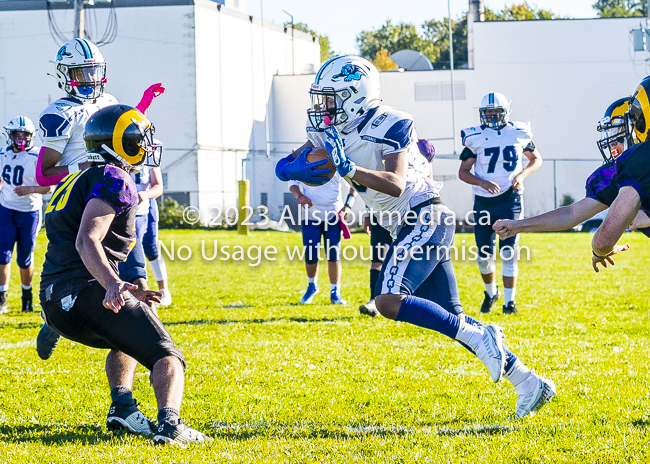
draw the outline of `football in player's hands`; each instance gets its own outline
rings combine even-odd
[[[336,172],[336,168],[329,157],[327,149],[323,148],[316,148],[308,152],[306,156],[307,163],[314,163],[323,159],[327,159],[326,163],[318,166],[317,169],[320,170],[325,170],[329,169],[331,171],[327,174],[323,174],[323,176],[326,176],[330,181]],[[300,153],[297,151],[291,154],[295,159]],[[305,182],[304,183],[311,186],[316,186],[320,184],[312,184]]]

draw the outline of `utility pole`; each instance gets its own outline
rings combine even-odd
[[[85,16],[83,0],[74,0],[75,20],[75,38],[84,38],[85,34]]]
[[[455,97],[454,74],[453,42],[452,29],[452,23],[450,5],[450,0],[448,0],[448,18],[449,40],[450,67],[451,85],[451,94],[452,116],[452,128],[453,150],[453,154],[456,155],[457,154],[456,145],[456,135],[455,112]]]
[[[290,16],[291,20],[291,26],[292,46],[292,74],[295,75],[295,60],[294,51],[295,53],[294,46],[294,18],[291,14],[284,10],[282,10],[283,12],[289,16]]]

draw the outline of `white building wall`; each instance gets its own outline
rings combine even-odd
[[[618,98],[629,96],[648,73],[646,60],[649,54],[633,52],[630,30],[639,26],[641,18],[602,19],[506,22],[488,22],[475,24],[475,91],[473,99],[477,104],[482,95],[491,91],[503,92],[512,102],[512,118],[531,122],[536,145],[547,161],[541,170],[529,178],[526,198],[528,213],[541,212],[554,208],[553,165],[550,159],[573,158],[593,161],[575,162],[555,162],[555,180],[558,203],[563,194],[569,194],[576,200],[584,197],[584,186],[587,176],[603,161],[595,142],[599,138],[595,126],[607,107]],[[461,126],[472,121],[458,119]]]
[[[471,210],[473,202],[471,187],[457,179],[459,163],[457,156],[461,150],[460,129],[479,124],[478,106],[483,95],[496,91],[503,93],[512,101],[512,120],[531,121],[535,143],[545,160],[543,167],[527,179],[525,195],[526,212],[529,216],[553,209],[565,193],[577,200],[584,196],[584,184],[589,174],[603,162],[595,142],[598,137],[595,125],[611,102],[631,94],[647,72],[648,52],[634,53],[629,30],[639,27],[640,18],[617,18],[613,19],[494,22],[475,23],[475,69],[454,71],[456,133],[452,131],[450,71],[396,72],[381,73],[382,102],[413,114],[418,137],[433,140],[438,155],[434,165],[435,177],[446,182],[441,196],[449,206],[461,215]],[[277,76],[274,81],[271,146],[280,155],[304,140],[305,111],[309,104],[308,89],[313,76]],[[452,135],[456,138],[457,155],[453,155]],[[564,159],[578,159],[583,161],[561,161]]]
[[[153,83],[162,82],[167,91],[152,104],[149,117],[156,127],[156,137],[164,142],[163,171],[168,169],[166,189],[181,191],[197,190],[196,155],[190,153],[196,142],[196,111],[194,33],[194,6],[180,6],[116,8],[119,31],[116,41],[100,48],[107,64],[107,92],[117,97],[119,101],[134,106],[139,102],[144,90]],[[53,66],[49,61],[54,59],[60,45],[53,40],[49,33],[46,10],[0,11],[0,81],[0,114],[3,126],[12,116],[25,114],[37,124],[40,112],[52,101],[66,95],[57,87],[55,79],[46,74],[53,72]],[[67,10],[56,10],[54,15],[63,31],[72,30],[72,13]],[[107,9],[96,9],[99,26],[105,24]],[[10,63],[23,63],[19,68]]]
[[[274,75],[291,73],[294,66],[299,73],[306,65],[319,66],[320,48],[310,35],[295,30],[292,42],[291,30],[244,14],[245,2],[239,1],[239,10],[232,1],[223,6],[209,0],[196,0],[193,4],[174,6],[118,7],[116,11],[119,30],[115,42],[101,48],[107,64],[107,91],[126,104],[136,105],[147,86],[162,81],[167,91],[153,103],[149,115],[156,128],[156,136],[164,142],[163,169],[166,193],[187,195],[191,205],[199,206],[206,217],[210,217],[209,206],[226,207],[237,203],[237,180],[243,178],[243,159],[252,154],[266,154],[266,114]],[[24,114],[37,123],[39,114],[49,103],[65,94],[57,88],[55,80],[46,74],[54,69],[51,63],[60,45],[50,37],[46,10],[0,11],[0,63],[6,63],[0,67],[0,117],[3,124],[15,115]],[[72,31],[73,14],[71,10],[56,10],[54,16],[63,31]],[[106,22],[108,10],[99,8],[86,13],[96,15],[100,29]],[[21,68],[13,67],[9,63],[22,63]],[[292,49],[295,63],[292,67]]]
[[[291,73],[293,68],[291,50],[294,49],[295,69],[303,69],[306,64],[318,66],[320,54],[319,44],[310,35],[294,30],[293,44],[290,30],[286,32],[282,26],[262,22],[238,11],[218,6],[205,0],[196,0],[197,114],[198,125],[197,136],[200,149],[198,155],[198,182],[199,200],[197,204],[205,218],[236,204],[238,192],[237,181],[243,179],[243,159],[249,156],[266,156],[266,112],[274,75]]]

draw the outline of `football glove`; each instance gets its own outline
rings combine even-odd
[[[308,163],[306,156],[312,150],[311,146],[303,150],[295,159],[290,155],[280,160],[276,166],[276,176],[283,181],[296,180],[305,183],[315,185],[323,185],[329,181],[327,175],[332,173],[331,169],[316,169],[329,161],[325,158],[312,163]]]
[[[325,145],[331,160],[340,176],[342,177],[351,179],[356,172],[356,164],[348,158],[345,153],[342,139],[339,132],[334,125],[324,131],[327,138]]]
[[[164,93],[165,89],[161,83],[157,83],[152,85],[146,89],[141,100],[136,107],[139,111],[146,115],[150,106],[154,99]]]

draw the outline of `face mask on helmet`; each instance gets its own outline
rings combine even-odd
[[[139,110],[125,105],[114,105],[101,109],[90,117],[86,125],[84,136],[88,153],[88,161],[99,162],[115,162],[136,168],[145,165],[154,167],[160,165],[162,150],[162,144],[154,138],[155,128]]]
[[[628,98],[622,98],[611,104],[607,109],[604,116],[597,125],[597,129],[600,134],[600,138],[597,142],[600,151],[606,163],[612,162],[626,150],[635,143],[631,134],[628,112],[629,107]]]
[[[499,130],[506,126],[509,121],[510,109],[510,103],[504,95],[497,92],[496,92],[485,95],[482,99],[479,109],[480,120],[482,125],[495,130]]]
[[[629,142],[630,137],[627,129],[627,117],[623,116],[619,116],[612,118],[604,118],[599,122],[598,129],[601,135],[601,139],[597,141],[597,143],[602,155],[606,162],[611,162],[619,156],[631,145]]]
[[[14,151],[25,151],[31,149],[34,134],[36,130],[32,121],[28,118],[24,116],[18,116],[9,121],[9,123],[4,128],[8,143]]]
[[[311,105],[307,112],[309,120],[313,128],[318,131],[323,131],[332,125],[340,126],[342,129],[360,118],[370,109],[378,105],[380,101],[379,94],[380,87],[379,78],[379,73],[374,65],[363,58],[356,56],[342,56],[330,60],[321,67],[310,89]]]
[[[341,91],[337,92],[332,88],[320,90],[313,90],[309,93],[311,94],[312,106],[308,111],[308,115],[312,124],[316,128],[325,128],[334,125],[339,125],[347,122],[349,118],[343,108],[346,101],[350,98],[351,92],[345,89]]]
[[[68,72],[70,80],[70,84],[75,90],[77,95],[81,95],[84,97],[92,97],[96,98],[103,93],[104,86],[107,81],[105,77],[105,64],[103,64],[90,66],[69,68]]]
[[[102,95],[107,81],[106,76],[106,65],[99,49],[92,43],[84,39],[74,39],[65,43],[58,51],[54,63],[56,72],[54,76],[57,80],[58,86],[71,96],[83,100],[94,100]]]
[[[496,130],[500,129],[506,125],[508,121],[506,113],[504,109],[500,108],[494,109],[481,109],[480,114],[481,124]]]
[[[24,151],[29,149],[32,144],[33,134],[23,131],[12,131],[9,136],[11,141],[12,148],[18,151]]]

